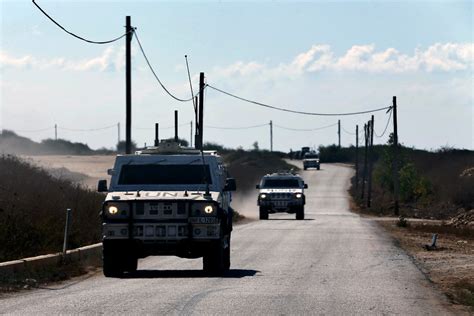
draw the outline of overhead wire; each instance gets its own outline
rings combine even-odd
[[[143,130],[154,130],[154,128],[142,127],[134,127],[134,129]],[[162,128],[163,130],[166,129],[171,129],[175,127],[173,124],[172,126],[160,127],[159,126],[160,131]],[[189,125],[189,121],[188,123],[183,123],[178,125],[178,127],[183,127],[181,126]]]
[[[356,135],[356,133],[354,132],[350,132],[345,129],[341,123],[341,127],[342,131],[346,133],[347,134],[352,135]],[[359,133],[360,135],[360,132]]]
[[[240,130],[256,128],[260,127],[267,126],[270,124],[268,123],[264,123],[266,124],[252,125],[254,126],[236,127],[228,127],[210,126],[206,126],[204,127],[214,129],[231,130]]]
[[[197,113],[197,105],[195,101],[194,94],[191,77],[190,72],[189,64],[188,62],[187,55],[185,55],[186,66],[187,70],[188,77],[190,88],[192,101],[193,103],[195,113]]]
[[[117,127],[117,124],[112,125],[103,127],[86,129],[67,128],[65,127],[57,126],[58,129],[75,132],[86,132],[104,130],[109,129],[115,127]]]
[[[207,84],[206,86],[214,90],[237,99],[260,106],[276,110],[293,113],[298,114],[318,116],[341,116],[356,115],[376,112],[389,109],[392,107],[388,106],[374,109],[355,112],[337,113],[323,113],[309,112],[292,110],[287,108],[279,107],[259,102],[238,96],[229,92],[223,90]]]
[[[41,8],[35,1],[36,0],[32,0],[33,4],[50,20],[61,29],[68,34],[78,39],[79,39],[88,43],[97,44],[107,44],[112,43],[121,39],[127,35],[130,33],[128,32],[133,32],[133,30],[125,33],[120,36],[110,40],[102,41],[95,41],[87,39],[69,31],[60,24]]]
[[[324,129],[336,126],[339,123],[334,123],[329,125],[316,128],[309,129],[305,129],[293,128],[283,126],[275,124],[272,124],[276,127],[287,130],[296,131],[315,131]]]
[[[378,138],[379,138],[383,137],[388,129],[392,116],[392,112],[394,111],[389,111],[390,113],[389,112],[389,117],[388,117],[386,125],[381,135],[378,135],[375,131],[374,129],[374,135]]]
[[[194,100],[194,96],[191,97],[187,99],[180,98],[171,93],[165,86],[162,82],[157,75],[150,62],[144,50],[137,34],[136,30],[134,30],[135,37],[139,46],[141,52],[150,70],[162,88],[169,96],[178,101],[183,102],[187,102],[192,101]]]

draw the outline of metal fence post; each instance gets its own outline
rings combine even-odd
[[[66,211],[66,219],[64,235],[63,249],[62,253],[63,257],[64,260],[66,258],[66,254],[68,242],[68,238],[71,222],[71,209],[68,208]]]

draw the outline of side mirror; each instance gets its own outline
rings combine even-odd
[[[115,170],[113,169],[108,169],[107,172],[108,175],[114,175],[115,174]]]
[[[260,185],[258,183],[256,186],[256,189],[260,189]]]
[[[304,184],[304,188],[307,189],[308,187],[308,185],[306,184]]]
[[[226,184],[224,188],[224,191],[236,191],[236,182],[235,178],[227,178],[226,180]]]
[[[107,184],[107,180],[99,180],[98,182],[98,186],[97,191],[100,192],[108,192]]]

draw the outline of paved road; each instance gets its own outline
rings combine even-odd
[[[406,255],[372,222],[349,212],[347,189],[352,170],[347,167],[327,164],[319,171],[305,171],[304,176],[309,186],[305,221],[295,221],[292,215],[280,214],[271,216],[269,221],[255,221],[235,228],[232,243],[232,270],[224,278],[208,278],[201,273],[201,260],[189,260],[170,257],[152,257],[139,261],[139,271],[133,278],[121,279],[106,279],[99,273],[82,280],[21,293],[0,299],[0,313],[37,314],[103,313],[198,314],[339,314],[401,314],[405,315],[450,314],[445,308],[446,301],[429,283]]]

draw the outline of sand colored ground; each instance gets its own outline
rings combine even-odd
[[[54,174],[58,175],[58,171],[65,174],[59,174],[70,179],[83,184],[93,189],[96,189],[98,180],[103,179],[110,180],[110,176],[107,174],[107,170],[113,167],[115,156],[105,156],[95,155],[91,156],[83,155],[78,156],[72,155],[46,155],[44,156],[24,156],[24,158],[33,162],[33,163],[46,169],[51,169],[55,170]]]

